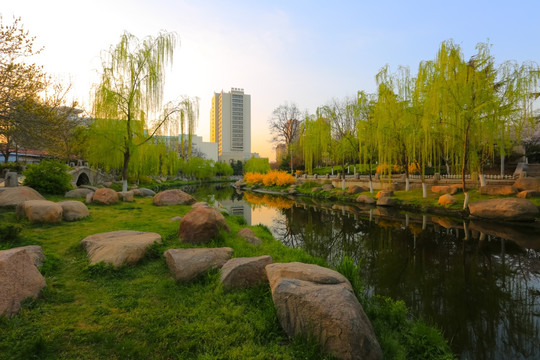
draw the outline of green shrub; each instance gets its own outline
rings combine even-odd
[[[70,169],[68,166],[56,160],[44,160],[39,164],[29,165],[23,174],[25,176],[24,185],[30,187],[43,194],[63,194],[72,188],[71,182],[73,178],[66,172]]]
[[[12,224],[8,224],[4,225],[0,225],[0,243],[14,243],[18,241],[20,237],[19,236],[19,235],[22,230],[21,226],[20,225]]]
[[[354,260],[346,256],[342,259],[341,263],[336,266],[336,270],[348,279],[352,286],[357,296],[361,296],[364,292],[363,285],[360,274],[360,269],[359,265],[355,265]]]

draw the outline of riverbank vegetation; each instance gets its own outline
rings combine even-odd
[[[376,74],[377,90],[373,95],[360,90],[354,98],[336,99],[317,108],[314,114],[301,114],[294,103],[287,103],[276,108],[275,113],[294,115],[285,121],[279,116],[271,117],[269,127],[276,140],[294,139],[283,143],[278,161],[283,169],[300,169],[310,174],[344,173],[358,163],[357,173],[371,175],[376,171],[381,174],[404,173],[408,183],[409,173],[419,173],[424,183],[425,175],[436,173],[460,174],[466,203],[468,194],[465,179],[468,174],[473,178],[481,177],[487,167],[503,174],[508,160],[517,161],[517,157],[510,159],[515,145],[526,145],[538,141],[532,139],[538,124],[538,113],[534,111],[533,103],[540,92],[540,69],[537,63],[527,62],[520,64],[509,60],[497,65],[488,43],[479,43],[474,54],[467,60],[459,44],[449,40],[442,43],[433,60],[421,61],[414,75],[408,67],[399,67],[395,73],[386,65]],[[296,128],[296,134],[288,134]]]
[[[19,225],[21,232],[6,231],[0,242],[0,249],[33,244],[42,245],[46,260],[41,270],[48,283],[38,299],[25,301],[19,314],[11,318],[0,317],[0,354],[10,359],[105,358],[260,359],[323,359],[330,358],[308,339],[288,339],[278,324],[268,285],[226,293],[220,284],[218,271],[213,271],[188,284],[176,283],[170,274],[162,254],[166,249],[187,247],[177,237],[178,223],[170,220],[173,216],[184,216],[191,208],[187,206],[153,207],[151,199],[146,198],[110,206],[88,205],[91,215],[84,220],[56,225],[36,225],[16,218],[13,210],[0,210],[1,224]],[[361,286],[362,275],[350,260],[344,259],[339,268],[351,281],[372,323],[387,359],[445,359],[453,358],[440,332],[409,316],[404,303],[365,294]],[[115,269],[102,265],[89,266],[86,254],[78,244],[85,237],[95,233],[126,229],[156,232],[162,236],[163,243],[152,247],[140,264]],[[301,250],[289,248],[275,240],[265,226],[250,227],[262,241],[260,247],[248,244],[235,234],[246,224],[242,217],[226,216],[232,233],[223,233],[207,246],[212,247],[228,246],[234,248],[234,257],[272,255],[274,262],[298,261],[328,266],[322,259],[311,257]],[[59,201],[62,197],[48,195],[48,200]]]

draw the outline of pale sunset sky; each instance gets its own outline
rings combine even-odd
[[[200,98],[200,116],[196,134],[208,141],[211,99],[214,92],[228,91],[233,87],[243,88],[252,100],[252,151],[274,160],[275,156],[267,124],[273,109],[286,102],[295,102],[301,110],[312,112],[332,99],[355,95],[358,90],[375,92],[375,74],[387,63],[394,72],[400,66],[409,66],[413,75],[420,61],[433,59],[441,42],[450,39],[461,46],[466,58],[473,56],[477,42],[490,42],[492,53],[499,64],[507,60],[540,62],[540,31],[538,24],[540,0],[401,1],[343,1],[293,0],[251,1],[97,0],[89,1],[65,0],[2,0],[0,11],[4,25],[12,23],[14,17],[21,17],[24,26],[44,49],[42,53],[29,60],[44,65],[46,72],[60,79],[72,81],[74,97],[85,110],[90,110],[89,92],[101,67],[100,53],[118,42],[125,30],[140,38],[157,35],[160,30],[173,31],[178,34],[181,44],[176,50],[172,68],[166,75],[165,100],[173,100],[184,95]]]

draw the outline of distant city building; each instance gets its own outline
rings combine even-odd
[[[232,161],[246,161],[252,157],[251,148],[251,96],[244,93],[244,89],[232,88],[230,92],[213,93],[212,104],[210,118],[210,141],[218,144],[218,155],[219,161],[230,163]]]
[[[214,142],[204,142],[202,136],[192,135],[192,147],[191,152],[192,156],[200,157],[217,162],[218,160],[218,144]],[[185,147],[187,147],[188,135],[184,134],[178,136],[178,144],[180,150],[181,142],[182,135],[186,144]],[[187,148],[185,150],[187,153]]]

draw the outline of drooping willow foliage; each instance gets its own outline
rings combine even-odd
[[[162,32],[156,37],[148,37],[142,40],[129,33],[123,34],[119,43],[108,52],[104,53],[100,83],[96,86],[93,107],[94,118],[98,119],[93,126],[94,134],[91,141],[93,146],[87,157],[91,163],[107,169],[113,167],[122,169],[122,178],[126,187],[128,172],[143,173],[147,172],[149,167],[162,166],[163,161],[148,163],[146,158],[159,156],[161,150],[155,151],[151,139],[164,124],[177,118],[178,106],[171,105],[163,106],[162,101],[166,67],[172,62],[173,54],[177,41],[176,34]],[[149,119],[156,119],[152,123]],[[131,163],[136,159],[136,164]]]
[[[316,116],[307,116],[302,126],[301,140],[306,170],[311,173],[313,165],[318,165],[323,154],[330,154],[324,161],[339,165],[345,158],[371,164],[375,161],[386,166],[387,171],[397,168],[402,169],[408,177],[409,169],[419,171],[423,179],[428,167],[440,170],[444,166],[447,171],[462,175],[462,186],[466,192],[465,174],[482,174],[484,166],[498,155],[503,159],[520,139],[524,127],[533,122],[532,103],[539,91],[540,70],[537,64],[528,62],[521,65],[510,61],[497,66],[490,52],[490,44],[478,43],[475,55],[466,60],[459,45],[446,40],[441,45],[434,60],[420,62],[416,76],[411,76],[409,68],[401,67],[393,74],[387,65],[376,74],[377,92],[371,95],[360,91],[355,101],[334,102],[318,109]],[[356,158],[347,153],[351,134],[355,134],[357,147],[355,151]],[[320,140],[321,128],[317,123],[328,124],[329,130],[324,128],[325,140]]]

